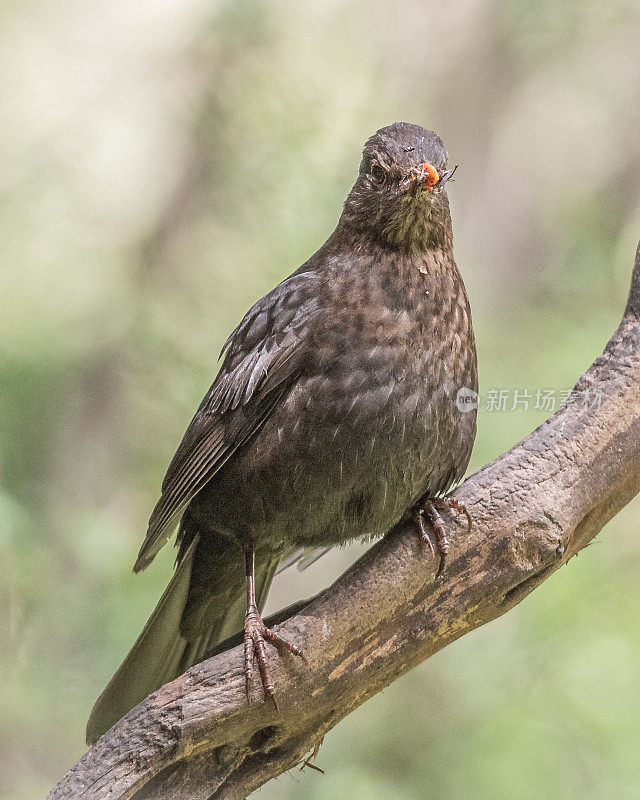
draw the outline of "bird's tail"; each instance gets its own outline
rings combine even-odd
[[[136,642],[94,705],[86,729],[87,743],[91,745],[124,715],[152,692],[173,679],[204,658],[206,653],[222,641],[242,629],[245,610],[245,587],[243,578],[235,571],[220,570],[219,574],[210,574],[212,595],[225,596],[224,611],[217,614],[198,630],[192,632],[193,624],[185,632],[184,615],[190,592],[195,551],[199,541],[196,537],[182,557],[170,582]],[[279,560],[272,557],[256,560],[256,594],[261,610]]]

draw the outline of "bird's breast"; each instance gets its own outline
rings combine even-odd
[[[359,536],[384,533],[422,493],[443,493],[466,469],[475,432],[475,413],[462,414],[455,404],[459,387],[476,388],[475,348],[464,287],[456,269],[436,262],[423,267],[398,263],[392,271],[359,270],[327,284],[321,301],[325,311],[307,334],[309,356],[302,373],[266,421],[260,432],[221,474],[210,504],[232,524],[238,519],[275,545],[281,540],[313,545],[328,544]],[[249,512],[234,505],[239,485],[255,498]]]

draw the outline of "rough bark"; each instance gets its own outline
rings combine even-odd
[[[49,800],[89,797],[93,800],[132,798],[187,800],[244,798],[268,780],[300,762],[341,719],[401,675],[459,637],[508,611],[587,544],[640,489],[640,245],[635,263],[629,300],[621,323],[602,354],[575,385],[583,400],[587,390],[602,399],[602,405],[568,404],[510,450],[469,478],[455,493],[473,512],[473,530],[467,535],[464,521],[447,514],[452,546],[445,574],[436,579],[434,560],[422,551],[415,532],[402,524],[373,547],[326,591],[277,615],[282,635],[304,647],[308,666],[288,655],[272,660],[280,711],[263,702],[257,689],[251,705],[246,705],[240,646],[222,651],[148,697],[100,739],[49,794]]]

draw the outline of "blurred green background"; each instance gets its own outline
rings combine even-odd
[[[404,119],[439,131],[459,169],[450,191],[458,260],[472,300],[483,390],[567,390],[600,352],[622,315],[640,222],[640,8],[637,2],[462,1],[458,2],[243,2],[87,0],[83,2],[3,2],[0,41],[2,304],[0,316],[0,718],[1,798],[15,800],[39,799],[84,751],[84,725],[93,702],[135,638],[169,578],[173,556],[170,546],[147,572],[135,578],[130,570],[166,468],[184,429],[215,373],[219,346],[250,304],[308,257],[331,232],[358,167],[362,142],[380,126]],[[377,696],[328,735],[317,761],[327,774],[297,770],[260,789],[259,798],[497,800],[640,797],[640,504],[636,500],[580,555],[507,616],[463,638]],[[472,469],[499,455],[548,415],[532,408],[490,413],[483,398]],[[270,596],[270,610],[325,587],[361,550],[355,547],[337,550],[305,572],[290,570],[279,578]]]

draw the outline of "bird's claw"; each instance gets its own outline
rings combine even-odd
[[[254,657],[257,660],[265,696],[271,699],[277,712],[278,707],[275,697],[275,687],[270,675],[266,645],[266,640],[275,646],[281,646],[289,652],[306,662],[303,652],[295,645],[284,639],[271,629],[265,626],[257,609],[253,607],[246,612],[244,626],[244,669],[247,700],[249,703]]]
[[[467,520],[467,532],[470,532],[472,528],[472,519],[469,511],[465,504],[453,497],[446,497],[440,498],[431,501],[435,508],[449,508],[465,516]]]
[[[415,510],[414,520],[417,525],[422,543],[428,546],[432,555],[435,555],[434,547],[422,512],[418,509]]]
[[[424,512],[429,519],[436,535],[436,546],[441,559],[436,573],[436,577],[440,576],[444,570],[447,555],[449,551],[449,542],[446,533],[446,527],[432,500],[429,500],[424,503]]]
[[[404,518],[411,520],[417,525],[421,541],[429,546],[431,552],[434,556],[436,549],[440,557],[440,563],[435,577],[440,576],[444,570],[447,555],[450,547],[444,521],[437,509],[450,508],[466,516],[469,532],[472,524],[470,513],[464,504],[454,498],[445,497],[436,499],[426,499],[408,511]],[[429,520],[436,537],[436,546],[435,551],[428,528],[425,521],[425,515]]]

